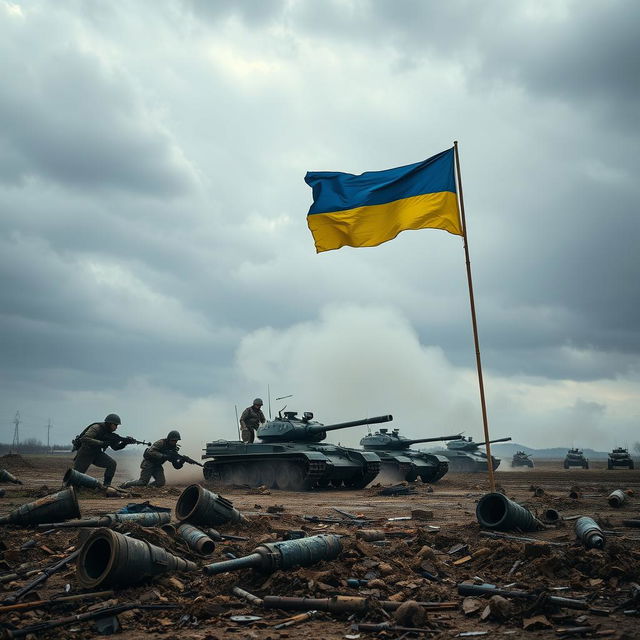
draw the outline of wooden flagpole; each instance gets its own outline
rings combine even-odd
[[[491,450],[484,390],[482,370],[474,299],[467,233],[460,167],[458,149],[458,142],[454,140],[454,148],[459,196],[459,207],[462,223],[463,237],[469,293],[474,340],[475,345],[477,369],[482,413],[484,432],[485,437],[490,490],[495,492],[495,482]]]

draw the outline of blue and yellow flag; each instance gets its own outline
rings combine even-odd
[[[332,250],[345,246],[360,247],[375,246],[393,239],[402,231],[411,229],[434,228],[442,229],[457,235],[463,235],[458,209],[454,169],[454,149],[452,148],[421,162],[397,168],[354,175],[340,172],[307,172],[305,182],[312,188],[314,201],[307,216],[308,225],[313,235],[317,252]]]

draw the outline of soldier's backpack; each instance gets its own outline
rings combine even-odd
[[[86,426],[79,435],[75,436],[75,437],[72,441],[72,452],[76,451],[80,448],[81,444],[80,439],[84,436],[88,429],[96,423],[90,423],[92,424]]]

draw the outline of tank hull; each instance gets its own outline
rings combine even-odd
[[[485,454],[479,452],[459,451],[447,449],[443,449],[430,452],[437,455],[445,457],[448,461],[448,471],[451,473],[465,473],[488,472],[487,458]],[[497,470],[500,465],[501,460],[492,456],[493,466],[493,471]]]
[[[609,456],[607,466],[608,470],[617,469],[627,469],[634,470],[634,463],[632,457],[625,458],[621,458],[613,457]]]
[[[405,451],[401,452],[391,451],[378,451],[374,452],[380,457],[382,473],[395,474],[401,480],[412,482],[419,479],[426,483],[434,483],[441,479],[449,471],[449,461],[443,456],[415,451]]]
[[[578,468],[589,469],[589,462],[584,456],[580,455],[576,455],[568,454],[564,460],[563,467],[566,469],[574,468]]]
[[[265,486],[269,488],[295,491],[346,487],[353,488],[363,488],[377,476],[380,470],[380,457],[376,454],[324,443],[284,443],[272,444],[231,441],[218,441],[207,444],[203,473],[206,481],[214,485],[247,484],[252,487]]]

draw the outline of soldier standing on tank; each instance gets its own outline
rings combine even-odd
[[[143,454],[143,460],[140,466],[141,470],[140,476],[138,480],[126,482],[120,485],[120,488],[126,488],[134,486],[147,486],[159,488],[164,486],[166,483],[164,472],[162,465],[167,461],[171,461],[174,469],[180,469],[184,466],[184,461],[179,459],[178,447],[178,442],[181,438],[180,433],[176,430],[171,430],[165,438],[158,440],[145,450]],[[152,476],[154,481],[149,483]]]
[[[115,450],[121,450],[128,444],[126,441],[114,442],[111,436],[122,422],[118,414],[108,414],[102,422],[92,423],[78,436],[73,441],[74,450],[77,449],[73,469],[85,474],[90,464],[105,469],[103,482],[104,486],[110,486],[117,467],[117,462],[103,451],[109,446]]]
[[[255,398],[252,405],[244,410],[240,418],[241,433],[242,441],[246,443],[253,443],[255,438],[255,432],[260,425],[265,423],[266,421],[265,417],[261,409],[263,402],[261,398]]]

